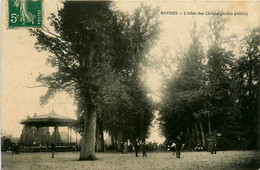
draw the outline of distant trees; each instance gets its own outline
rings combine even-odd
[[[191,42],[188,49],[182,53],[177,69],[176,74],[168,80],[164,90],[160,108],[160,125],[163,133],[168,141],[174,139],[177,135],[181,135],[186,142],[186,146],[190,147],[196,145],[196,141],[200,139],[205,147],[206,145],[205,137],[216,136],[216,132],[223,134],[219,139],[219,147],[223,149],[242,148],[241,142],[247,148],[256,148],[257,139],[258,115],[259,77],[257,73],[260,59],[259,52],[260,48],[259,43],[259,28],[253,28],[250,32],[241,42],[240,54],[235,53],[234,49],[231,51],[227,42],[228,38],[223,36],[225,28],[225,18],[218,16],[212,16],[209,22],[208,48],[205,54],[198,37],[200,37],[195,24],[191,32]]]
[[[61,136],[59,130],[59,128],[57,127],[55,127],[53,132],[51,136],[51,142],[53,142],[57,144],[61,144],[62,143]]]
[[[4,135],[2,133],[1,140],[1,151],[4,151],[11,150],[14,143],[18,143],[19,139],[20,138],[13,137],[13,136],[8,134]]]
[[[51,141],[51,136],[49,131],[49,127],[42,127],[38,128],[33,126],[28,126],[24,125],[20,138],[19,143],[24,146],[33,146],[33,144],[39,144],[46,145],[50,143]],[[33,117],[35,117],[37,116],[36,112]],[[27,116],[27,120],[28,119],[31,117]]]
[[[229,51],[223,46],[227,44],[224,43],[227,38],[223,36],[224,28],[226,22],[224,18],[219,16],[213,16],[209,22],[209,48],[207,51],[207,57],[208,61],[206,66],[207,70],[206,69],[207,85],[204,92],[205,96],[206,94],[206,99],[204,105],[204,112],[206,112],[208,119],[208,123],[209,135],[211,138],[211,129],[218,130],[224,132],[225,126],[228,122],[226,122],[226,115],[230,114],[232,106],[232,102],[230,90],[231,81],[230,72],[233,63],[232,59],[233,55],[232,51]],[[214,120],[214,124],[211,124],[211,120]]]
[[[6,137],[5,135],[5,137],[1,137],[1,151],[8,151],[6,150],[11,149],[12,145],[11,139]]]
[[[51,136],[48,127],[42,127],[37,129],[36,127],[28,126],[24,126],[20,137],[19,143],[24,146],[33,146],[35,144],[39,144],[46,145],[51,143]]]
[[[40,129],[39,127],[37,134],[38,132],[37,137],[37,143],[44,145],[46,145],[50,143],[51,143],[51,136],[49,131],[49,127],[41,127]]]
[[[144,141],[148,137],[149,131],[149,127],[153,118],[153,108],[152,104],[151,99],[147,97],[147,92],[141,87],[137,84],[129,89],[130,96],[128,101],[123,101],[127,99],[120,99],[123,96],[120,96],[118,101],[110,106],[107,107],[106,111],[103,116],[104,129],[110,134],[115,145],[117,145],[117,149],[121,149],[121,142],[129,140],[133,142],[138,138]],[[129,102],[125,104],[124,102]]]
[[[182,60],[179,62],[175,77],[166,83],[166,88],[163,92],[163,96],[160,111],[160,122],[162,131],[168,140],[173,140],[178,136],[180,132],[186,132],[188,136],[187,137],[191,139],[192,135],[191,133],[196,131],[197,138],[200,139],[199,136],[198,126],[202,123],[203,115],[201,115],[203,102],[203,90],[205,86],[206,79],[205,78],[205,67],[203,63],[205,56],[203,52],[202,46],[199,40],[199,34],[197,33],[196,22],[190,34],[192,39],[192,41],[189,47],[182,57],[181,55]],[[202,137],[204,135],[204,131],[201,126]]]
[[[24,126],[22,132],[22,134],[21,134],[19,143],[22,145],[27,146],[33,146],[33,145],[36,140],[36,136],[35,138],[36,132],[36,131],[35,127],[30,127]]]

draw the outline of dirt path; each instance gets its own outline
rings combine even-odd
[[[25,170],[34,169],[48,169],[46,170],[55,169],[92,169],[90,170],[97,169],[150,169],[194,169],[258,169],[257,165],[259,161],[256,157],[258,152],[254,151],[219,151],[216,155],[212,155],[207,152],[185,152],[181,154],[181,158],[177,159],[173,156],[171,152],[159,152],[147,153],[148,157],[143,158],[140,153],[140,157],[135,157],[134,153],[123,154],[117,153],[98,153],[96,157],[100,158],[96,161],[78,161],[79,156],[79,152],[71,153],[56,153],[54,160],[51,157],[51,153],[22,153],[19,155],[13,155],[10,153],[2,152],[2,169],[6,170],[7,169],[15,170],[16,169],[27,169]]]

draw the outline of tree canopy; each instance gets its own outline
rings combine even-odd
[[[163,134],[167,141],[172,141],[177,136],[182,136],[188,148],[195,147],[198,141],[202,142],[204,147],[206,146],[206,137],[216,137],[217,133],[221,133],[222,137],[219,138],[219,148],[224,149],[243,148],[241,143],[245,143],[245,148],[256,148],[257,137],[257,129],[252,127],[258,127],[257,118],[258,108],[256,104],[258,100],[258,95],[257,88],[259,81],[257,74],[257,67],[259,67],[259,28],[254,28],[244,38],[240,43],[240,54],[236,54],[234,49],[227,48],[232,42],[230,38],[224,36],[225,26],[226,21],[224,17],[216,16],[212,16],[208,23],[208,47],[205,51],[200,41],[200,33],[196,28],[196,22],[191,31],[191,42],[188,48],[181,53],[176,72],[170,79],[166,80],[166,85],[162,92],[163,96],[160,105],[160,126]]]
[[[47,94],[40,99],[43,104],[58,91],[64,90],[74,95],[76,103],[78,107],[78,117],[83,120],[82,131],[83,137],[80,156],[81,160],[95,159],[95,142],[97,118],[107,115],[108,119],[103,120],[118,120],[125,115],[135,120],[134,115],[144,115],[148,114],[148,119],[141,124],[146,125],[144,132],[147,132],[152,116],[152,112],[150,108],[149,101],[140,85],[140,69],[145,58],[145,54],[148,53],[157,35],[158,29],[157,12],[149,7],[142,6],[134,11],[133,15],[128,15],[121,12],[113,10],[113,3],[109,2],[78,2],[66,1],[63,8],[59,11],[58,16],[53,15],[50,17],[52,26],[54,31],[48,27],[44,27],[40,29],[31,30],[31,34],[37,38],[35,45],[36,49],[49,51],[51,54],[47,60],[52,66],[56,68],[56,72],[49,75],[40,75],[37,80],[48,88]],[[129,123],[123,125],[117,124],[117,126],[122,126],[136,128]],[[109,109],[113,110],[107,114]],[[145,96],[139,99],[140,96]],[[134,136],[141,136],[139,134]]]

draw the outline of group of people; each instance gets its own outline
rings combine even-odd
[[[180,137],[177,137],[173,143],[172,143],[171,147],[173,151],[173,155],[174,155],[176,151],[176,158],[180,158],[181,153],[181,149],[182,149],[184,145],[183,145]]]
[[[216,139],[213,137],[207,139],[208,141],[208,152],[210,152],[212,154],[216,154]]]
[[[181,149],[186,145],[182,144],[181,138],[180,140],[180,136],[179,138],[178,136],[172,144],[171,147],[173,151],[173,155],[174,155],[176,151],[176,158],[180,158],[180,155]],[[216,139],[213,137],[211,137],[207,139],[208,145],[208,152],[210,152],[212,154],[216,154]],[[202,147],[200,142],[199,141],[198,147],[195,148],[195,149],[197,148],[197,150],[203,150],[203,147]]]
[[[173,143],[172,143],[171,147],[173,151],[173,156],[176,152],[176,158],[180,158],[181,153],[181,149],[184,147],[184,143],[183,145],[180,137],[177,137]],[[147,147],[146,143],[137,139],[135,143],[135,149],[136,157],[140,157],[138,155],[140,149],[141,149],[143,156],[143,157],[147,157],[146,149]],[[213,137],[207,139],[208,141],[208,152],[211,152],[211,154],[216,154],[216,139]],[[12,147],[12,154],[19,154],[19,148],[17,144],[14,144]],[[122,153],[127,153],[127,146],[128,146],[127,142],[122,143]],[[56,147],[55,143],[52,143],[51,147],[52,153],[52,158],[54,158],[55,151]]]
[[[122,153],[125,153],[126,155],[127,151],[128,143],[127,142],[123,142],[123,140],[121,143]]]
[[[134,146],[135,152],[135,156],[138,157],[139,157],[138,154],[140,150],[141,150],[141,151],[143,155],[143,157],[147,157],[146,148],[147,150],[147,144],[145,142],[138,139],[136,139]],[[181,153],[181,149],[184,147],[184,143],[183,145],[180,137],[177,137],[173,143],[172,144],[171,148],[174,150],[173,155],[174,155],[176,151],[176,158],[180,158]],[[123,142],[121,143],[122,149],[122,153],[126,153],[127,147],[127,142],[123,143]]]
[[[19,154],[20,153],[18,144],[16,143],[15,142],[12,146],[12,154]]]
[[[137,139],[135,143],[135,147],[136,157],[140,157],[138,155],[138,153],[141,148],[142,154],[143,152],[143,157],[147,157],[146,151],[146,147],[147,147],[145,142],[144,141],[140,141]]]

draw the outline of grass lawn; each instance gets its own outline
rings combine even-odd
[[[51,158],[51,153],[42,152],[40,153],[21,153],[18,155],[13,155],[9,152],[2,152],[2,169],[5,170],[9,169],[12,170],[16,170],[24,169],[28,170],[43,169],[49,170],[50,169],[92,169],[135,169],[139,170],[144,169],[188,169],[258,169],[259,167],[257,156],[257,151],[220,151],[215,154],[211,154],[207,152],[185,152],[181,153],[181,158],[179,159],[172,155],[172,152],[148,152],[147,155],[149,157],[141,157],[141,153],[139,153],[140,157],[135,157],[135,153],[133,152],[127,154],[115,153],[97,153],[98,160],[94,161],[78,161],[79,156],[79,152],[71,153],[73,152],[61,152],[55,153],[55,158]]]

